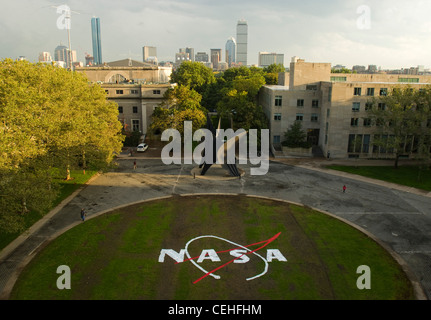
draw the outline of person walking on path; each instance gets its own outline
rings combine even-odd
[[[346,191],[346,185],[343,185],[343,193],[347,192]]]
[[[83,207],[81,210],[80,217],[81,215],[81,220],[84,221],[85,221],[86,213],[85,209]]]
[[[138,169],[137,168],[137,164],[135,159],[134,164],[134,170]]]

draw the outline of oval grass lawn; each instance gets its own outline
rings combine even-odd
[[[44,247],[25,268],[16,283],[10,299],[179,299],[183,300],[230,299],[270,300],[289,299],[327,299],[331,300],[352,299],[415,299],[411,283],[401,268],[387,251],[360,231],[328,215],[284,202],[243,196],[177,196],[126,207],[88,220],[66,232]],[[181,256],[181,251],[191,239],[207,235],[216,236],[239,245],[214,238],[203,238],[189,243],[188,252],[194,260],[177,263],[172,256],[167,255],[159,262],[162,249],[171,250]],[[62,290],[57,289],[57,279],[63,275],[56,272],[60,265],[67,265],[71,271],[71,288]],[[362,274],[357,272],[358,267],[364,265],[370,268],[370,289],[359,289],[357,283]],[[243,249],[249,244],[252,251],[266,244],[261,242],[278,235],[274,241],[258,251],[241,256],[231,249]],[[196,264],[208,272],[224,265],[213,273],[219,275],[220,279],[209,276],[202,278],[205,274]],[[246,279],[263,273],[266,267],[267,272],[260,277],[247,281]]]

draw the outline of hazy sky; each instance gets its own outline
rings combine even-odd
[[[40,51],[49,51],[53,56],[55,47],[61,43],[67,45],[67,31],[57,28],[57,21],[61,16],[53,7],[65,4],[80,14],[72,13],[71,32],[72,49],[77,51],[79,61],[84,61],[85,52],[92,54],[91,31],[91,16],[98,16],[101,20],[102,46],[103,61],[114,61],[130,57],[142,61],[142,47],[146,45],[157,47],[159,61],[173,60],[179,48],[191,47],[198,51],[209,52],[211,48],[223,48],[223,60],[226,41],[232,36],[236,37],[237,20],[244,19],[248,22],[248,64],[257,64],[259,51],[283,53],[285,57],[285,66],[289,65],[292,56],[297,56],[311,62],[326,62],[348,66],[374,64],[383,68],[404,68],[421,65],[431,69],[431,0],[425,0],[339,0],[266,0],[90,0],[0,0],[0,58],[25,56],[31,61],[36,61]]]

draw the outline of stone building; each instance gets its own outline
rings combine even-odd
[[[284,139],[284,134],[296,120],[301,121],[303,130],[307,132],[307,140],[322,151],[324,155],[333,158],[389,158],[393,156],[380,148],[373,147],[373,138],[375,130],[367,120],[367,102],[373,97],[377,98],[390,92],[393,88],[410,86],[417,90],[431,84],[431,76],[417,75],[418,76],[383,74],[376,73],[370,74],[349,74],[331,73],[331,63],[311,63],[295,58],[290,65],[290,73],[279,74],[279,85],[267,85],[262,88],[259,95],[259,100],[270,122],[270,143],[274,153],[277,154]]]
[[[172,68],[162,67],[129,59],[117,61],[102,64],[91,67],[80,67],[76,68],[76,72],[81,72],[85,74],[91,82],[99,83],[106,93],[108,99],[118,103],[119,120],[123,125],[126,131],[138,131],[145,135],[151,122],[151,117],[154,109],[162,103],[164,93],[173,86],[169,82]]]

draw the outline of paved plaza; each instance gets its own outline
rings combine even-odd
[[[0,253],[0,298],[6,299],[15,279],[23,265],[29,261],[46,241],[59,231],[79,223],[79,214],[82,207],[88,211],[88,218],[116,207],[164,196],[202,193],[243,194],[262,196],[290,201],[332,213],[353,223],[372,234],[388,246],[404,260],[422,286],[428,299],[431,295],[431,198],[430,193],[376,181],[347,174],[323,169],[311,161],[281,162],[271,160],[268,174],[261,176],[250,176],[250,166],[240,166],[246,173],[239,179],[199,179],[191,174],[196,165],[166,165],[156,157],[137,155],[133,157],[121,155],[118,160],[118,168],[92,179],[86,187],[46,217],[28,234],[24,235]],[[187,214],[187,208],[178,208],[180,214]],[[133,161],[137,160],[137,169],[133,168]],[[345,194],[342,189],[343,185],[348,186]]]

